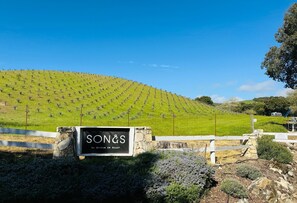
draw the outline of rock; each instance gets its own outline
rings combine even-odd
[[[58,144],[58,148],[61,150],[63,150],[67,148],[71,142],[72,138],[70,137],[68,137],[68,138],[62,141]]]
[[[237,200],[239,201],[236,203],[249,203],[248,199],[244,198],[244,199]]]
[[[289,182],[282,178],[280,178],[280,181],[275,181],[278,187],[280,187],[286,190],[292,190],[293,188],[293,187]]]
[[[280,174],[282,174],[282,170],[276,168],[270,167],[270,171],[271,170]]]
[[[272,185],[272,181],[265,177],[260,177],[262,178],[259,178],[255,180],[249,185],[248,190],[252,193],[250,194],[256,195],[260,195],[264,193],[268,193],[264,191],[267,189]]]
[[[294,177],[294,175],[293,171],[289,171],[288,174],[289,176]]]

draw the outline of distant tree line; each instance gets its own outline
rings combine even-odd
[[[231,99],[223,103],[219,104],[214,103],[209,96],[204,96],[198,97],[194,100],[210,105],[213,105],[225,110],[230,111],[241,113],[251,114],[262,115],[270,116],[272,112],[280,112],[284,116],[297,116],[297,90],[293,90],[295,91],[290,92],[287,97],[277,96],[263,97],[255,98],[251,100],[243,101],[239,101],[235,99]]]

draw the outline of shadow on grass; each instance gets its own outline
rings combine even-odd
[[[14,153],[0,152],[0,198],[1,202],[49,202],[57,201],[70,202],[146,202],[144,189],[148,180],[150,179],[152,167],[159,158],[157,154],[149,153],[145,153],[135,157],[120,158],[108,157],[101,158],[97,157],[79,161],[67,159],[55,160],[51,159],[47,156],[42,158],[30,152],[22,153]]]

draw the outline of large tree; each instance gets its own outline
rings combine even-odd
[[[275,35],[275,38],[278,43],[280,43],[279,47],[275,46],[271,47],[266,55],[264,60],[262,63],[261,68],[266,69],[266,74],[275,80],[280,81],[285,83],[285,87],[289,87],[293,89],[297,88],[297,3],[294,3],[289,9],[285,15],[284,22],[282,26]]]

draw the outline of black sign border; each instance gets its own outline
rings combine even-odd
[[[134,146],[134,141],[135,129],[134,127],[110,126],[76,126],[75,128],[77,133],[76,134],[76,140],[75,138],[76,144],[76,152],[77,156],[133,156]],[[116,129],[114,130],[121,129],[130,129],[129,132],[129,152],[127,153],[91,153],[83,154],[82,152],[82,148],[81,137],[82,139],[81,129],[83,129],[84,128],[90,128],[107,129],[105,128],[112,129]]]

